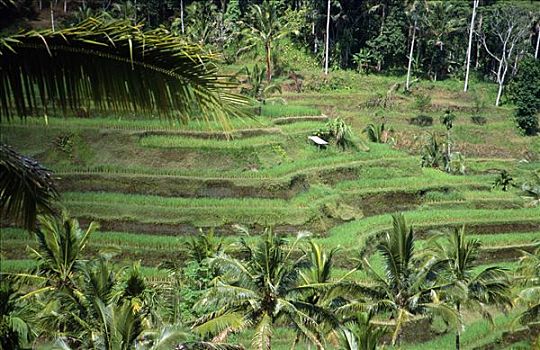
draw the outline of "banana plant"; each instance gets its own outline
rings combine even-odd
[[[522,184],[521,189],[524,193],[523,197],[527,202],[527,206],[531,207],[535,207],[540,205],[540,170],[532,173],[530,180]]]
[[[266,72],[266,68],[260,68],[256,63],[251,70],[245,65],[237,74],[242,74],[246,77],[242,81],[243,85],[241,89],[241,93],[254,99],[260,104],[265,104],[269,100],[268,96],[273,93],[281,93],[282,91],[280,85],[272,82],[265,79]]]

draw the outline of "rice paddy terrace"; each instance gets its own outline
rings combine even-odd
[[[223,133],[217,125],[193,122],[183,125],[155,120],[100,118],[49,118],[47,126],[42,118],[2,125],[2,141],[37,159],[54,172],[62,193],[62,202],[68,211],[84,225],[91,221],[99,221],[101,228],[90,243],[90,252],[113,246],[119,248],[118,261],[139,260],[153,278],[166,278],[155,267],[164,260],[182,258],[188,236],[211,230],[233,243],[241,233],[240,225],[250,231],[249,239],[267,227],[291,237],[299,231],[309,231],[325,247],[340,247],[337,263],[343,269],[353,266],[360,256],[373,256],[374,266],[380,261],[374,247],[377,237],[391,226],[390,213],[403,211],[420,236],[420,245],[435,232],[465,224],[469,233],[483,242],[482,260],[487,264],[495,262],[512,266],[523,250],[532,250],[540,238],[540,207],[530,207],[518,187],[505,191],[491,189],[494,179],[501,170],[507,170],[519,185],[533,170],[540,168],[540,141],[538,137],[525,138],[517,135],[511,117],[512,109],[486,107],[482,113],[487,119],[486,125],[476,125],[470,118],[474,108],[472,98],[450,84],[420,86],[434,98],[425,114],[433,116],[435,123],[428,127],[413,126],[407,121],[416,115],[413,96],[397,96],[387,109],[369,106],[374,93],[387,91],[393,82],[377,77],[370,92],[349,91],[320,94],[285,94],[286,106],[265,106],[260,117],[244,120],[232,120],[232,133]],[[440,170],[422,167],[418,153],[423,135],[429,132],[444,134],[445,129],[438,121],[441,110],[452,107],[458,118],[454,130],[455,146],[466,156],[466,175],[450,175]],[[321,150],[309,143],[307,137],[335,116],[341,116],[352,125],[359,147],[345,151],[332,147]],[[25,258],[28,245],[35,243],[20,229],[3,227],[1,253],[3,270],[19,270],[31,263]],[[360,131],[370,122],[379,122],[382,115],[393,130],[394,144],[369,143]],[[482,86],[481,97],[487,100],[493,95],[492,86]]]

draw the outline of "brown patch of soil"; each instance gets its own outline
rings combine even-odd
[[[483,158],[516,158],[518,155],[511,151],[507,149],[491,144],[482,143],[480,144],[469,143],[461,141],[455,145],[455,151],[458,151],[464,154],[468,157]]]
[[[184,223],[173,224],[161,223],[145,223],[132,220],[99,220],[100,228],[103,231],[130,232],[154,235],[179,236],[186,236],[199,234],[199,227]],[[276,225],[272,227],[273,231],[279,234],[293,234],[306,229],[305,225],[298,226],[297,225]],[[230,235],[237,235],[238,233],[233,224],[227,224],[213,228],[216,234],[225,236]],[[258,224],[245,225],[250,232],[256,233],[263,232],[265,227]],[[77,217],[81,225],[87,225],[90,221],[95,221],[95,219],[84,217]]]
[[[523,251],[532,252],[539,246],[535,244],[524,244],[526,245],[505,246],[499,247],[495,247],[483,248],[480,253],[479,259],[478,259],[481,264],[491,263],[505,261],[513,261],[519,259],[523,255]]]
[[[534,232],[540,230],[540,223],[536,222],[518,222],[514,223],[490,223],[470,224],[466,224],[466,229],[469,234],[496,234],[510,232]],[[433,225],[421,227],[416,227],[415,232],[416,236],[420,238],[424,238],[428,236],[431,231],[444,227],[450,230],[455,228],[459,228],[463,225]]]
[[[416,192],[389,192],[380,194],[368,195],[363,197],[356,203],[362,210],[365,216],[371,216],[402,211],[408,211],[421,204],[421,195]]]
[[[440,334],[434,332],[431,328],[431,319],[427,317],[417,317],[416,319],[410,320],[403,323],[401,331],[401,341],[408,343],[422,343],[431,340]],[[379,325],[388,327],[388,332],[383,336],[382,343],[388,346],[391,342],[392,336],[394,332],[394,325],[387,322],[372,322]]]
[[[325,122],[329,120],[330,119],[326,116],[302,116],[298,117],[289,117],[277,118],[273,120],[273,124],[277,125],[281,125],[290,124],[298,122],[311,121]]]
[[[299,175],[281,183],[264,183],[252,185],[241,185],[231,180],[201,179],[186,177],[107,174],[66,174],[59,179],[58,184],[61,191],[94,191],[115,192],[131,194],[157,195],[167,197],[195,197],[238,198],[250,197],[255,198],[274,198],[289,199],[301,192],[309,189],[309,184],[304,176]]]
[[[517,343],[523,341],[533,341],[540,336],[540,324],[532,324],[523,328],[513,331],[507,331],[502,333],[502,338],[492,343],[479,347],[474,348],[474,350],[486,350],[505,349],[512,344]]]

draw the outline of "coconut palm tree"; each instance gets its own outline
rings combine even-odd
[[[69,290],[74,288],[76,284],[76,275],[80,271],[85,260],[82,259],[82,255],[85,248],[92,233],[98,228],[98,223],[92,222],[84,232],[80,227],[78,221],[70,218],[69,219],[65,213],[59,218],[48,216],[42,216],[38,217],[39,227],[35,234],[38,242],[38,249],[30,248],[30,251],[38,262],[38,269],[37,274],[45,280],[45,285],[44,289],[53,290]]]
[[[440,117],[441,124],[445,125],[445,126],[447,130],[446,141],[446,171],[450,173],[450,161],[452,153],[451,150],[452,141],[451,140],[451,131],[453,127],[453,123],[456,118],[456,117],[450,110],[446,110],[444,115]]]
[[[55,211],[54,202],[58,199],[59,195],[50,172],[33,159],[20,154],[12,148],[4,144],[0,144],[0,213],[3,218],[11,219],[17,223],[23,225],[29,231],[34,230],[36,222],[36,217],[39,213],[46,214],[53,214]]]
[[[268,0],[264,0],[261,5],[251,5],[251,18],[249,23],[245,23],[246,28],[243,32],[246,38],[247,44],[240,52],[254,49],[260,47],[264,48],[266,69],[266,78],[269,82],[272,77],[272,53],[274,42],[288,35],[291,31],[288,24],[281,22],[278,12],[278,4],[274,1]]]
[[[540,247],[531,253],[527,252],[523,252],[523,256],[519,259],[519,266],[516,272],[516,279],[525,288],[520,291],[517,300],[518,303],[526,306],[526,310],[519,315],[517,320],[523,324],[527,324],[539,321],[540,319]]]
[[[386,334],[387,331],[385,327],[380,327],[371,322],[375,315],[373,311],[368,312],[360,312],[356,314],[345,323],[345,327],[342,331],[342,339],[343,349],[348,350],[375,350],[377,349],[382,337]]]
[[[281,86],[265,79],[266,69],[260,69],[256,63],[251,70],[246,66],[237,74],[245,74],[246,78],[242,81],[243,85],[241,89],[242,94],[254,99],[258,102],[258,113],[260,116],[262,104],[265,104],[268,99],[268,95],[274,93],[282,93]]]
[[[435,134],[428,134],[426,143],[422,147],[421,166],[424,167],[440,168],[442,164],[446,166],[446,159],[442,147]]]
[[[330,311],[340,304],[337,299],[341,298],[341,289],[344,278],[336,279],[333,275],[333,271],[334,257],[338,250],[336,247],[327,252],[320,245],[313,241],[310,241],[307,256],[310,265],[305,269],[300,271],[300,283],[305,289],[301,297],[304,303],[311,304],[316,312],[310,315],[317,323],[321,335],[328,335],[333,338],[337,338],[337,332],[340,327],[340,322],[339,315]],[[295,338],[293,346],[303,337],[302,330],[297,329],[297,335]]]
[[[524,182],[521,187],[523,193],[522,197],[527,201],[526,205],[530,207],[535,207],[540,205],[540,171],[532,171],[529,181]]]
[[[6,37],[0,37],[0,87],[0,109],[2,116],[8,119],[18,115],[22,117],[60,112],[65,115],[74,111],[95,109],[100,111],[128,113],[143,113],[154,116],[162,116],[184,120],[193,117],[200,117],[206,120],[214,119],[227,126],[228,116],[242,114],[236,107],[247,102],[245,98],[226,91],[234,84],[218,75],[214,54],[204,52],[201,47],[186,42],[163,29],[145,30],[142,24],[132,24],[129,20],[111,21],[104,18],[90,18],[73,27],[57,30],[31,31]]]
[[[408,2],[407,14],[411,23],[410,32],[412,32],[412,35],[408,59],[407,73],[405,89],[406,91],[410,91],[410,80],[412,68],[414,51],[415,49],[415,44],[417,40],[416,34],[419,30],[420,24],[422,24],[425,19],[425,10],[426,4],[425,0],[413,0]]]
[[[301,236],[297,238],[293,244],[287,245],[285,240],[268,230],[261,238],[260,242],[254,247],[249,246],[245,241],[241,241],[242,249],[241,254],[246,260],[236,259],[222,253],[211,260],[213,266],[218,266],[222,274],[198,303],[199,308],[204,307],[209,310],[208,315],[197,322],[194,329],[201,334],[218,334],[214,339],[224,339],[228,333],[253,327],[255,332],[252,342],[254,349],[271,349],[273,329],[279,323],[287,323],[300,331],[302,335],[321,348],[320,335],[317,335],[316,322],[312,315],[320,308],[301,299],[301,293],[308,288],[300,284],[300,271],[309,264],[304,253],[299,257],[291,256]]]
[[[439,287],[435,278],[443,265],[433,258],[426,258],[415,252],[413,228],[408,226],[402,213],[393,215],[393,229],[387,232],[379,246],[378,250],[383,259],[383,273],[374,269],[367,259],[363,258],[363,267],[370,278],[370,283],[363,289],[368,290],[373,309],[379,312],[384,311],[388,312],[395,323],[395,328],[392,338],[393,345],[399,341],[401,336],[403,323],[414,316],[430,314],[438,314],[449,322],[457,322],[456,313],[447,305],[439,301],[437,292]]]
[[[436,257],[447,266],[440,274],[442,282],[447,285],[442,289],[445,295],[454,306],[461,321],[462,309],[477,310],[492,323],[491,315],[486,306],[495,305],[503,307],[508,307],[512,306],[510,282],[505,269],[497,266],[491,266],[477,271],[476,267],[481,243],[475,239],[467,239],[465,227],[455,229],[452,235],[445,235],[446,239],[433,241],[433,251]],[[460,350],[460,341],[461,325],[457,328],[455,342],[456,350]]]
[[[0,349],[15,349],[24,348],[28,346],[30,342],[34,337],[34,331],[30,322],[31,312],[26,301],[21,299],[23,293],[20,292],[20,285],[15,277],[3,275],[0,282]]]
[[[47,335],[56,337],[69,334],[68,344],[82,344],[79,335],[85,329],[78,320],[84,320],[88,314],[88,309],[86,305],[84,296],[80,291],[79,287],[81,275],[86,263],[82,256],[90,236],[97,228],[97,223],[91,223],[86,231],[80,228],[77,220],[68,218],[64,212],[61,217],[43,216],[38,217],[39,225],[35,233],[38,245],[37,249],[29,248],[31,253],[37,261],[38,266],[35,273],[26,276],[36,281],[36,288],[27,293],[24,297],[25,299],[35,297],[35,301],[41,309],[37,316]],[[64,317],[57,317],[60,313]]]

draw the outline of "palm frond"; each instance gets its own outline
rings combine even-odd
[[[253,347],[259,350],[271,350],[271,339],[273,331],[272,322],[270,315],[264,314],[261,318],[256,328],[252,343]]]
[[[214,119],[226,127],[229,116],[242,114],[237,107],[247,103],[245,98],[226,91],[234,84],[219,76],[215,64],[216,56],[203,51],[201,47],[184,42],[163,29],[143,31],[143,25],[133,25],[128,21],[107,21],[102,18],[89,18],[77,26],[55,31],[48,30],[27,32],[0,39],[0,109],[7,120],[17,115],[21,117],[46,114],[59,109],[65,116],[70,110],[91,109],[110,112],[142,113],[186,120],[191,117],[200,117],[206,120]]]
[[[41,166],[38,162],[31,158],[23,156],[7,145],[0,144],[0,213],[3,218],[8,218],[13,220],[17,223],[22,225],[27,229],[32,231],[35,227],[36,217],[38,213],[51,214],[55,212],[54,205],[54,201],[59,198],[59,194],[57,190],[51,174],[47,169]]]
[[[203,323],[197,325],[193,328],[195,332],[204,336],[211,334],[216,334],[222,332],[223,330],[230,329],[231,331],[241,329],[247,325],[246,321],[242,315],[238,313],[234,312],[226,312],[224,313],[210,318]]]

